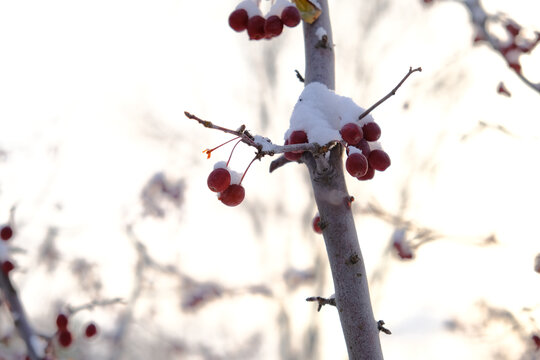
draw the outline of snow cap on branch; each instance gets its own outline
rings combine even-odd
[[[374,121],[371,115],[365,116],[362,120],[358,121],[359,116],[366,110],[357,105],[351,98],[339,95],[327,88],[323,83],[313,82],[306,86],[300,96],[291,116],[289,129],[284,133],[287,140],[293,131],[301,130],[307,133],[308,141],[311,143],[326,144],[334,140],[342,140],[341,136],[339,131],[345,124],[355,122],[360,126]]]

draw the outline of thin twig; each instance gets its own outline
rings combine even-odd
[[[266,139],[264,143],[259,143],[254,140],[255,138],[245,130],[245,126],[240,127],[238,130],[233,130],[216,125],[209,121],[204,120],[186,111],[184,112],[185,116],[198,122],[208,128],[222,131],[226,133],[235,135],[243,142],[250,146],[257,148],[257,157],[260,158],[267,155],[272,156],[279,153],[304,151],[308,151],[314,154],[322,154],[327,152],[337,145],[340,141],[335,140],[323,145],[316,143],[306,143],[287,145],[277,145]],[[267,148],[268,150],[263,150],[263,146]]]
[[[384,332],[386,334],[390,335],[392,334],[390,330],[384,327],[385,322],[383,320],[379,320],[378,323],[378,330]]]
[[[301,75],[299,71],[295,69],[296,76],[300,82],[304,83],[305,81],[304,77]]]
[[[315,296],[317,297],[310,297],[306,298],[306,301],[311,302],[318,302],[318,310],[316,311],[320,311],[322,307],[322,306],[327,305],[336,306],[336,301],[334,297],[326,298],[324,298],[319,296]]]
[[[359,116],[358,120],[360,120],[366,116],[373,110],[389,98],[394,95],[401,86],[413,72],[421,72],[423,68],[419,67],[413,70],[411,66],[408,72],[404,77],[392,91],[391,91],[385,96],[365,111]]]

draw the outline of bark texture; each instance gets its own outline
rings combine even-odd
[[[379,337],[378,325],[373,315],[365,267],[358,240],[349,200],[350,196],[347,191],[343,169],[342,146],[338,145],[330,151],[330,156],[314,156],[309,153],[303,154],[303,159],[309,169],[314,195],[324,229],[323,234],[332,274],[335,289],[336,305],[340,319],[350,360],[370,359],[375,360],[383,358]],[[327,0],[319,0],[323,14],[312,24],[304,23],[304,32],[306,61],[305,84],[312,82],[321,82],[331,89],[335,89],[334,54],[328,4]],[[326,31],[326,41],[322,41],[315,33],[320,26]]]

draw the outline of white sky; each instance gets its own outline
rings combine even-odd
[[[123,227],[133,221],[153,256],[161,260],[178,263],[189,274],[201,280],[221,281],[231,286],[279,281],[280,272],[287,266],[306,267],[312,264],[315,247],[305,245],[321,239],[302,228],[303,212],[312,203],[303,168],[288,166],[268,177],[268,159],[253,165],[245,179],[246,203],[232,210],[219,203],[205,186],[214,161],[227,159],[230,146],[206,161],[201,151],[230,138],[205,129],[183,117],[184,109],[232,129],[244,123],[254,132],[280,141],[288,123],[288,116],[302,88],[292,70],[304,68],[301,28],[289,29],[272,41],[251,42],[228,28],[226,19],[236,2],[152,1],[113,1],[88,2],[60,1],[0,2],[0,149],[8,153],[0,168],[0,215],[6,220],[10,207],[16,203],[19,231],[16,244],[29,252],[16,258],[22,268],[31,267],[36,247],[49,224],[61,228],[59,243],[66,263],[71,257],[84,256],[101,266],[106,294],[113,296],[129,296],[134,258]],[[395,96],[373,114],[383,129],[382,142],[392,159],[392,167],[369,183],[350,182],[350,190],[359,203],[374,199],[387,210],[398,212],[401,188],[407,183],[412,193],[405,217],[448,236],[419,250],[416,261],[407,264],[388,258],[387,282],[372,289],[377,317],[385,320],[394,335],[382,338],[386,359],[483,359],[505,336],[471,340],[445,332],[441,322],[456,317],[466,320],[480,298],[520,314],[520,308],[538,306],[538,275],[532,272],[533,258],[540,250],[537,230],[540,175],[535,166],[539,145],[538,96],[517,80],[497,55],[482,48],[471,49],[467,15],[460,5],[445,3],[424,10],[417,1],[410,0],[391,5],[388,13],[366,30],[353,31],[363,10],[354,0],[330,4],[336,46],[338,91],[366,108],[392,88],[410,66],[423,66],[424,72],[414,75]],[[162,221],[141,220],[138,196],[142,187],[156,171],[185,179],[188,191],[184,207]],[[217,325],[204,327],[205,333],[228,334],[232,330],[238,340],[270,321],[260,311],[278,312],[277,305],[249,297],[237,299],[237,305],[219,304],[207,310]],[[79,303],[87,298],[72,291],[73,282],[53,281],[43,288],[43,273],[30,271],[16,276],[32,316],[51,316],[35,298],[51,301],[62,295],[68,302]],[[392,229],[379,221],[358,215],[358,233],[369,270],[378,265]],[[337,315],[328,308],[319,315],[324,325],[324,359],[345,357]],[[485,1],[487,8],[506,10],[519,21],[534,27],[540,8],[538,1]],[[312,308],[302,300],[314,290],[307,286],[287,297],[300,322],[309,318]],[[474,129],[478,120],[507,127],[515,137],[488,130],[460,143],[458,138]],[[155,325],[173,331],[176,325],[166,321],[178,303],[164,295],[164,304]],[[263,235],[257,234],[248,216],[249,208],[264,203]],[[276,90],[269,86],[262,59],[276,57]],[[237,151],[232,165],[242,172],[253,151]],[[482,248],[472,245],[494,232],[501,243],[496,247]],[[514,96],[510,100],[495,93],[498,82],[503,80]],[[184,330],[200,327],[200,318],[182,317]],[[259,103],[267,104],[270,124],[266,127],[260,120]],[[537,56],[525,62],[526,71],[539,76]],[[427,159],[436,170],[433,176],[419,166]],[[275,349],[268,345],[263,352],[273,359]],[[285,207],[281,217],[271,210],[279,205]],[[411,105],[407,111],[401,107],[406,100]],[[162,294],[175,291],[164,287]]]

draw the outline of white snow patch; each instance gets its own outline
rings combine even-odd
[[[41,339],[37,336],[33,334],[30,338],[30,342],[33,349],[35,353],[38,357],[43,358],[45,355],[45,349],[46,345],[45,341]]]
[[[261,145],[262,147],[262,151],[272,151],[274,150],[274,146],[268,138],[257,135],[254,136],[254,141],[257,145]]]
[[[271,7],[266,15],[266,18],[271,17],[269,16],[275,15],[281,18],[281,14],[286,7],[291,6],[296,6],[287,0],[276,0],[274,4]]]
[[[286,141],[292,132],[298,130],[302,130],[306,132],[309,142],[323,145],[335,140],[342,140],[341,136],[339,132],[343,125],[354,122],[361,126],[369,122],[373,122],[375,120],[369,115],[358,121],[358,117],[366,110],[357,105],[351,98],[339,95],[334,92],[321,83],[314,82],[307,85],[302,92],[293,110],[290,120],[290,127],[285,133],[284,137]]]
[[[322,40],[323,36],[327,36],[327,31],[322,27],[318,27],[315,34],[320,39],[318,40]]]
[[[224,161],[219,161],[214,164],[214,169],[223,168],[227,169],[227,163]]]
[[[244,0],[237,5],[236,9],[242,9],[246,10],[247,13],[249,18],[250,18],[257,15],[262,16],[262,13],[259,7],[259,2],[261,1],[248,0]]]

